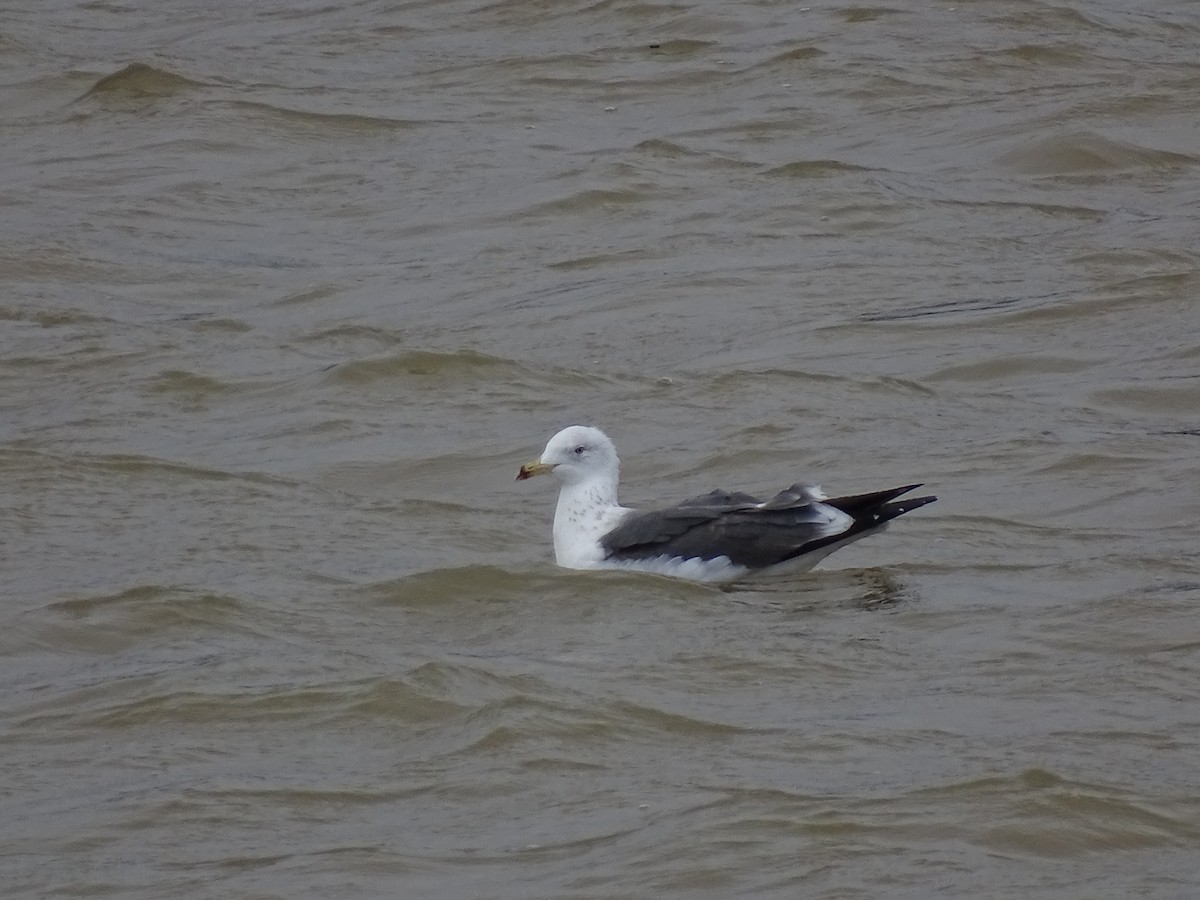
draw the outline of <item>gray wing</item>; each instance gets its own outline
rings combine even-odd
[[[670,508],[631,515],[600,540],[610,560],[636,560],[662,556],[709,559],[725,555],[734,564],[753,569],[771,566],[843,539],[883,525],[889,519],[936,499],[931,497],[893,503],[889,502],[920,485],[913,485],[875,493],[818,501],[818,494],[809,485],[795,484],[764,503],[748,494],[715,490]]]
[[[634,559],[665,554],[678,555],[671,547],[676,540],[686,540],[688,535],[696,529],[738,512],[757,508],[762,501],[748,494],[716,490],[665,509],[638,513],[628,516],[615,528],[600,539],[600,544],[607,552],[609,558]]]
[[[717,489],[705,494],[683,501],[677,507],[718,507],[730,509],[758,506],[761,502],[756,496],[741,492],[730,492]]]

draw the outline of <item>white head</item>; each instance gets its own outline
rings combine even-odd
[[[613,442],[599,429],[587,426],[573,425],[562,430],[551,438],[538,461],[522,466],[517,478],[522,480],[541,474],[552,473],[567,486],[597,479],[615,485],[619,476],[619,459]]]

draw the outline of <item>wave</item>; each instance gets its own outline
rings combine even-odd
[[[1095,133],[1083,131],[1043,138],[1027,143],[1000,156],[997,163],[1023,174],[1040,175],[1084,175],[1147,168],[1179,169],[1200,164],[1200,157],[1112,140]]]
[[[83,94],[83,98],[100,98],[114,96],[153,97],[169,97],[189,92],[207,86],[202,82],[190,79],[167,70],[143,63],[132,63],[117,71],[100,78]]]

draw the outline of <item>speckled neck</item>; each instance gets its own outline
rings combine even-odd
[[[600,537],[612,527],[613,513],[619,510],[616,479],[593,478],[577,484],[564,485],[560,491],[554,520],[553,533],[556,559],[560,566],[575,568],[588,567],[602,561],[604,554],[598,543]]]

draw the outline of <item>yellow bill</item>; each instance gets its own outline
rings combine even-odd
[[[533,461],[522,466],[516,476],[516,480],[526,480],[532,477],[550,473],[556,465],[543,463],[539,461]]]

